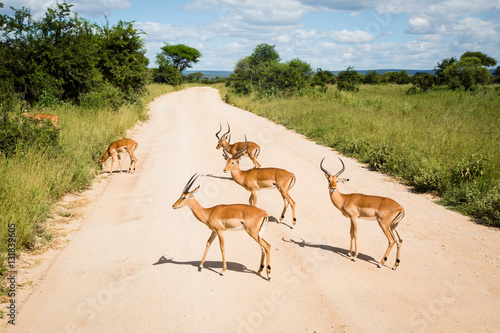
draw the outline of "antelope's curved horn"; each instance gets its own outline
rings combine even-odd
[[[219,130],[215,135],[217,138],[218,139],[220,140],[220,137],[217,135],[222,131],[222,127],[220,122],[219,121],[220,129]]]
[[[230,133],[230,128],[229,123],[227,123],[228,127],[228,131],[221,136],[223,138]]]
[[[191,187],[197,178],[198,178],[199,174],[195,173],[190,179],[187,183],[183,190],[183,193],[186,194],[188,193]]]
[[[339,158],[340,162],[341,160],[342,165],[342,169],[334,175],[337,177],[344,172],[345,168],[344,162]]]
[[[241,150],[237,152],[233,155],[233,159],[234,158],[236,159],[241,157],[245,152],[247,148],[247,139],[245,134],[245,147]]]
[[[223,147],[223,156],[226,161],[229,157],[229,154],[226,149],[229,145],[230,141],[230,135],[226,146]]]
[[[328,176],[332,176],[331,175],[323,166],[323,162],[325,158],[325,156],[321,161],[320,163],[320,167],[323,172]]]

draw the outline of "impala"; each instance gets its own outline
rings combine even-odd
[[[186,206],[190,208],[195,217],[209,228],[212,232],[206,244],[206,246],[199,268],[201,270],[205,262],[208,251],[213,240],[218,236],[222,255],[223,267],[220,275],[223,275],[227,268],[225,259],[224,230],[240,230],[244,229],[259,245],[261,249],[261,258],[260,267],[258,271],[259,276],[264,267],[264,259],[267,258],[266,262],[267,266],[266,272],[269,281],[271,277],[270,274],[271,270],[270,261],[270,250],[271,246],[262,238],[262,234],[268,223],[268,214],[263,210],[249,205],[239,204],[226,205],[222,204],[207,208],[201,206],[194,196],[200,186],[196,187],[193,191],[189,191],[198,176],[194,174],[185,186],[179,199],[173,204],[173,208],[176,209]]]
[[[228,153],[231,155],[233,155],[240,150],[245,146],[245,142],[237,142],[233,144],[230,144],[230,127],[228,123],[228,131],[220,137],[217,135],[222,131],[222,127],[220,123],[220,130],[215,134],[218,140],[218,145],[217,143],[216,149],[223,148],[224,154],[223,156],[227,159],[227,155],[224,153]],[[246,150],[243,155],[247,154],[252,161],[254,165],[254,167],[259,168],[262,166],[257,162],[257,158],[260,152],[260,146],[253,142],[248,142]]]
[[[127,173],[134,173],[135,171],[137,159],[134,154],[134,151],[138,148],[138,143],[131,139],[121,139],[111,143],[100,160],[98,160],[99,165],[101,170],[103,170],[104,163],[111,157],[112,159],[109,174],[111,176],[115,159],[118,158],[120,173],[122,173],[121,160],[120,153],[126,152],[130,155],[131,162]],[[133,164],[133,169],[131,168]]]
[[[287,170],[276,168],[255,168],[247,170],[241,170],[239,166],[239,159],[243,156],[247,147],[246,135],[245,138],[245,145],[242,150],[238,151],[232,156],[227,158],[225,167],[223,170],[225,173],[229,171],[234,181],[252,193],[249,199],[250,205],[255,206],[257,205],[257,190],[264,188],[271,188],[276,187],[282,196],[284,203],[284,208],[279,221],[280,222],[284,219],[285,213],[289,204],[291,205],[293,218],[293,225],[296,225],[295,208],[295,203],[288,193],[290,189],[294,186],[296,179],[295,175]]]
[[[54,127],[58,127],[59,117],[55,115],[51,114],[43,113],[38,113],[32,116],[32,115],[27,112],[27,110],[26,105],[23,105],[21,109],[22,113],[23,116],[28,117],[32,117],[33,119],[46,120],[50,121]]]
[[[405,214],[403,207],[393,200],[389,198],[378,196],[359,194],[361,193],[343,194],[337,189],[337,184],[349,181],[349,179],[342,178],[338,178],[345,170],[344,162],[339,158],[342,164],[342,169],[334,175],[331,175],[323,166],[324,157],[320,164],[320,169],[324,172],[329,184],[330,198],[334,206],[340,210],[343,215],[349,218],[351,223],[350,232],[350,249],[347,255],[352,256],[353,248],[353,241],[355,252],[352,260],[355,261],[358,255],[357,238],[357,226],[358,218],[375,218],[388,240],[389,244],[384,256],[378,265],[379,269],[387,260],[387,257],[395,243],[397,246],[397,250],[396,261],[393,270],[397,268],[400,262],[400,252],[402,240],[396,229],[399,223],[403,218]]]

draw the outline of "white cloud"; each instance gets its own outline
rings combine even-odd
[[[74,0],[66,2],[74,7],[70,8],[72,12],[77,12],[82,15],[86,15],[94,17],[100,17],[106,15],[111,15],[113,10],[120,9],[126,10],[131,8],[131,0]],[[3,1],[6,8],[12,6],[17,9],[24,7],[30,9],[32,16],[36,19],[44,16],[48,8],[55,8],[57,3],[61,3],[64,1],[52,0],[16,0],[14,4],[11,5]]]
[[[428,19],[420,17],[415,17],[417,18],[411,18],[408,23],[407,32],[412,33],[420,34],[429,32],[429,30],[430,24]]]
[[[136,22],[134,27],[143,31],[147,33],[148,40],[162,40],[166,42],[174,42],[182,39],[191,38],[196,38],[201,37],[201,32],[193,27],[189,26],[181,27],[173,26],[169,24],[161,24],[157,22]]]
[[[364,31],[357,30],[355,31],[349,31],[345,29],[341,31],[331,31],[326,34],[328,38],[335,42],[344,43],[366,43],[372,41],[374,38],[374,36]]]

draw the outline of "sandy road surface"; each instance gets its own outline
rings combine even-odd
[[[19,310],[15,327],[8,326],[6,332],[313,332],[499,331],[500,327],[500,234],[497,230],[474,224],[467,218],[432,203],[428,197],[412,193],[405,187],[347,158],[345,176],[352,180],[340,186],[342,193],[359,192],[391,196],[406,208],[406,216],[398,229],[404,240],[400,267],[395,271],[390,270],[396,257],[394,248],[386,266],[379,269],[375,266],[385,251],[387,241],[375,221],[360,221],[359,234],[360,255],[356,263],[345,256],[349,245],[349,222],[329,201],[326,181],[317,164],[326,155],[326,167],[335,173],[340,167],[337,154],[250,113],[224,104],[215,89],[192,88],[161,97],[152,104],[152,118],[134,138],[141,144],[137,151],[138,169],[135,175],[115,174],[104,192],[95,200],[85,216],[84,224],[67,247],[59,253],[43,280]],[[243,134],[262,146],[259,162],[264,166],[277,166],[295,173],[298,181],[290,193],[297,203],[297,226],[292,230],[285,224],[270,223],[263,237],[272,245],[272,279],[270,283],[256,273],[260,258],[260,247],[244,232],[226,232],[227,273],[221,278],[221,257],[217,240],[212,244],[204,271],[197,270],[210,231],[193,217],[189,209],[173,210],[171,206],[176,201],[189,177],[196,172],[211,176],[200,177],[196,183],[202,186],[196,197],[206,206],[222,203],[247,203],[249,194],[222,172],[224,164],[220,151],[215,150],[219,121],[231,123],[233,141],[243,139]],[[277,190],[259,191],[259,206],[276,218],[281,214],[282,200]],[[251,161],[245,157],[241,163],[243,169],[251,167]],[[290,210],[284,221],[291,224]]]

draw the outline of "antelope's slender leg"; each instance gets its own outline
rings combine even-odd
[[[222,230],[218,230],[217,233],[217,235],[219,238],[220,247],[222,256],[223,266],[222,270],[220,274],[222,276],[227,269],[226,261],[225,256],[225,244],[224,235]]]
[[[119,166],[119,171],[121,175],[122,172],[121,159],[121,155],[117,153],[118,162]]]
[[[384,264],[387,260],[387,258],[392,248],[396,242],[393,236],[388,227],[384,225],[382,221],[379,221],[379,224],[388,240],[388,247],[379,265],[378,264],[379,267]]]
[[[211,244],[217,235],[218,234],[214,231],[213,230],[206,244],[206,248],[203,255],[202,259],[200,263],[199,268],[200,270],[203,266],[204,262],[205,262],[208,251],[211,245]]]
[[[111,176],[112,175],[113,167],[116,157],[116,152],[114,153],[112,153],[111,156],[112,159],[110,169],[109,176]]]

